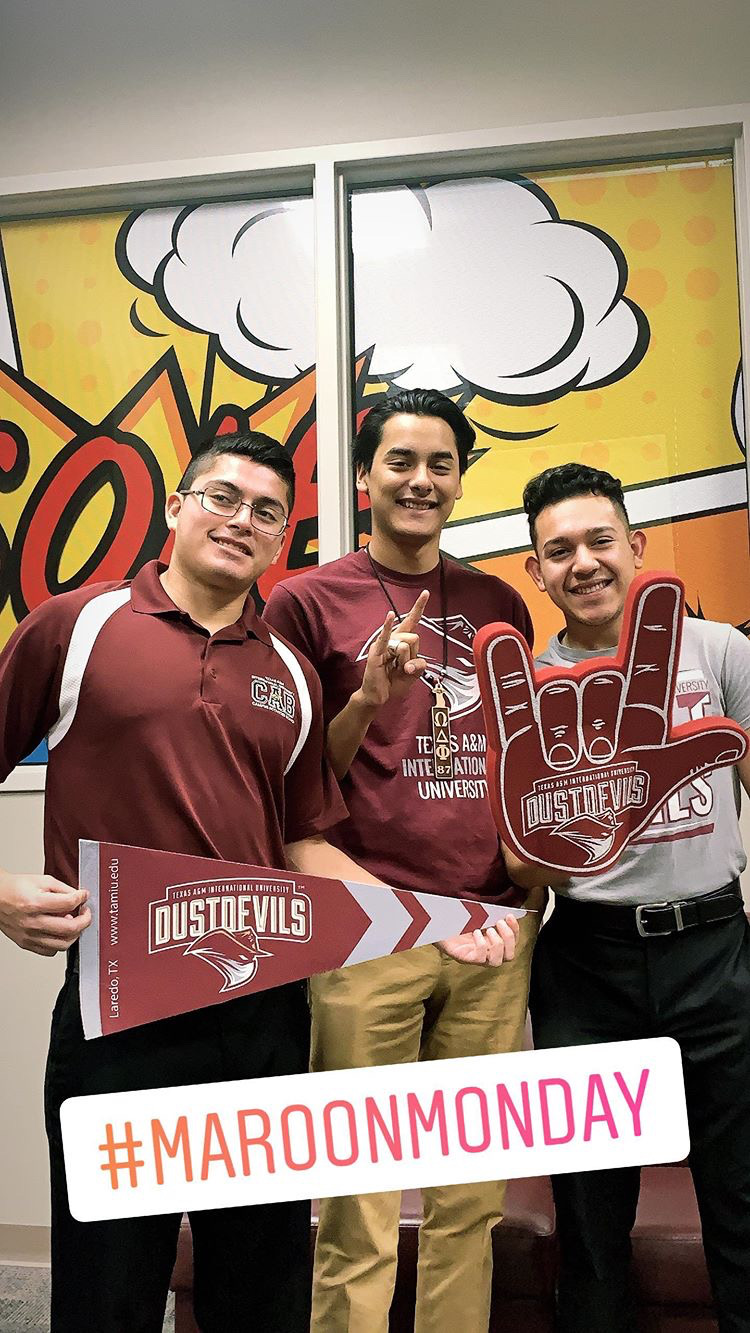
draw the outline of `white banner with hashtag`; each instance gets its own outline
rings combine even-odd
[[[70,1210],[79,1221],[86,1221],[520,1177],[680,1160],[688,1153],[689,1142],[680,1049],[671,1038],[654,1039],[340,1071],[75,1097],[62,1104],[61,1119]]]

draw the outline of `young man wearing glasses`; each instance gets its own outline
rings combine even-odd
[[[275,587],[263,616],[311,659],[322,679],[329,754],[351,815],[331,836],[340,847],[397,888],[518,904],[525,898],[509,882],[487,798],[485,771],[486,737],[471,643],[479,626],[498,620],[512,621],[531,641],[531,622],[521,597],[503,581],[447,559],[440,551],[441,534],[460,492],[476,433],[456,404],[436,390],[401,391],[369,411],[354,444],[358,488],[370,498],[373,536],[368,547]],[[334,1069],[517,1050],[524,1031],[530,958],[538,917],[523,918],[513,960],[496,972],[464,968],[431,945],[311,979],[314,1069]],[[458,1327],[481,1333],[489,1322],[492,1264],[491,1228],[502,1214],[504,1184],[492,1182],[423,1190],[424,1220],[420,1233],[415,1333],[440,1333]],[[390,1193],[322,1200],[316,1252],[312,1326],[316,1333],[386,1333],[396,1271],[400,1194]],[[434,723],[448,713],[447,738]],[[527,905],[540,907],[541,892]]]
[[[304,985],[297,983],[87,1042],[81,1030],[76,940],[92,919],[77,885],[78,838],[90,838],[273,866],[325,859],[321,834],[346,813],[323,753],[319,682],[309,664],[262,624],[248,592],[279,554],[294,493],[292,460],[275,441],[258,434],[220,438],[195,456],[165,510],[175,543],[167,568],[151,561],[131,580],[86,586],[53,598],[25,618],[0,658],[0,779],[46,735],[49,747],[45,812],[46,875],[0,875],[0,926],[18,945],[47,956],[68,948],[66,980],[54,1009],[45,1090],[52,1187],[52,1332],[158,1333],[162,1324],[180,1222],[179,1215],[81,1224],[68,1211],[59,1117],[60,1104],[69,1096],[306,1071],[310,1029]],[[201,1211],[192,1215],[196,1315],[203,1333],[227,1333],[246,1328],[249,1310],[258,1327],[278,1333],[306,1333],[309,1317],[309,1204],[284,1203],[256,1208]],[[250,685],[254,677],[280,682],[294,707],[282,712],[256,705]]]
[[[52,599],[25,618],[0,657],[0,780],[46,736],[49,746],[45,816],[46,875],[0,874],[0,928],[21,947],[46,956],[68,949],[67,977],[54,1011],[45,1093],[52,1185],[52,1333],[157,1333],[161,1328],[180,1221],[176,1215],[80,1225],[68,1211],[59,1117],[64,1099],[83,1094],[305,1072],[308,1066],[309,1018],[304,984],[292,984],[85,1043],[81,1029],[76,941],[92,918],[77,885],[78,838],[99,839],[379,883],[321,836],[347,814],[324,756],[320,683],[310,664],[258,618],[249,593],[259,576],[278,558],[295,493],[291,457],[274,441],[258,433],[219,437],[195,456],[165,510],[175,543],[168,567],[150,562],[130,581],[85,586]],[[310,1203],[293,1202],[239,1209],[199,1211],[192,1216],[196,1316],[203,1333],[239,1333],[250,1322],[264,1333],[308,1333]],[[500,961],[504,941],[491,931],[474,946],[478,961]],[[253,680],[281,687],[285,707],[270,706],[280,689],[252,689]]]

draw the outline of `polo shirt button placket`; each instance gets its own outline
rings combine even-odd
[[[213,684],[217,679],[218,675],[217,669],[210,664],[213,660],[213,644],[209,638],[203,646],[202,655],[201,678],[201,696],[212,702],[216,702]]]
[[[209,650],[209,640],[207,639],[203,644],[201,651],[200,693],[202,699],[205,695],[205,688],[207,672],[207,662]]]

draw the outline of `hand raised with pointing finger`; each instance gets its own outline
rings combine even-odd
[[[741,727],[726,719],[705,718],[673,727],[672,712],[681,638],[684,595],[682,585],[675,575],[641,574],[630,587],[618,655],[565,669],[535,669],[527,645],[515,629],[507,625],[487,626],[477,634],[474,649],[488,730],[488,777],[493,814],[502,836],[520,858],[575,874],[596,874],[613,864],[628,842],[643,830],[670,795],[692,780],[716,768],[733,765],[747,753],[747,738]]]
[[[387,614],[383,627],[368,651],[361,689],[363,701],[377,708],[391,699],[403,697],[426,669],[426,661],[419,656],[419,641],[417,628],[429,598],[429,592],[425,590],[420,593],[416,601],[404,618],[396,625],[396,615],[392,610]]]

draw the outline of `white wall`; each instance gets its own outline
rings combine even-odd
[[[42,1105],[44,1069],[51,1011],[65,971],[63,958],[46,959],[20,950],[0,933],[0,1065],[3,1091],[0,1097],[0,1226],[41,1226],[49,1223],[47,1158]],[[42,796],[37,793],[0,793],[0,843],[3,867],[15,871],[37,872],[42,870]]]
[[[345,142],[670,109],[732,104],[750,100],[750,4],[739,0],[493,0],[259,0],[119,0],[8,0],[3,10],[2,109],[0,176]]]

